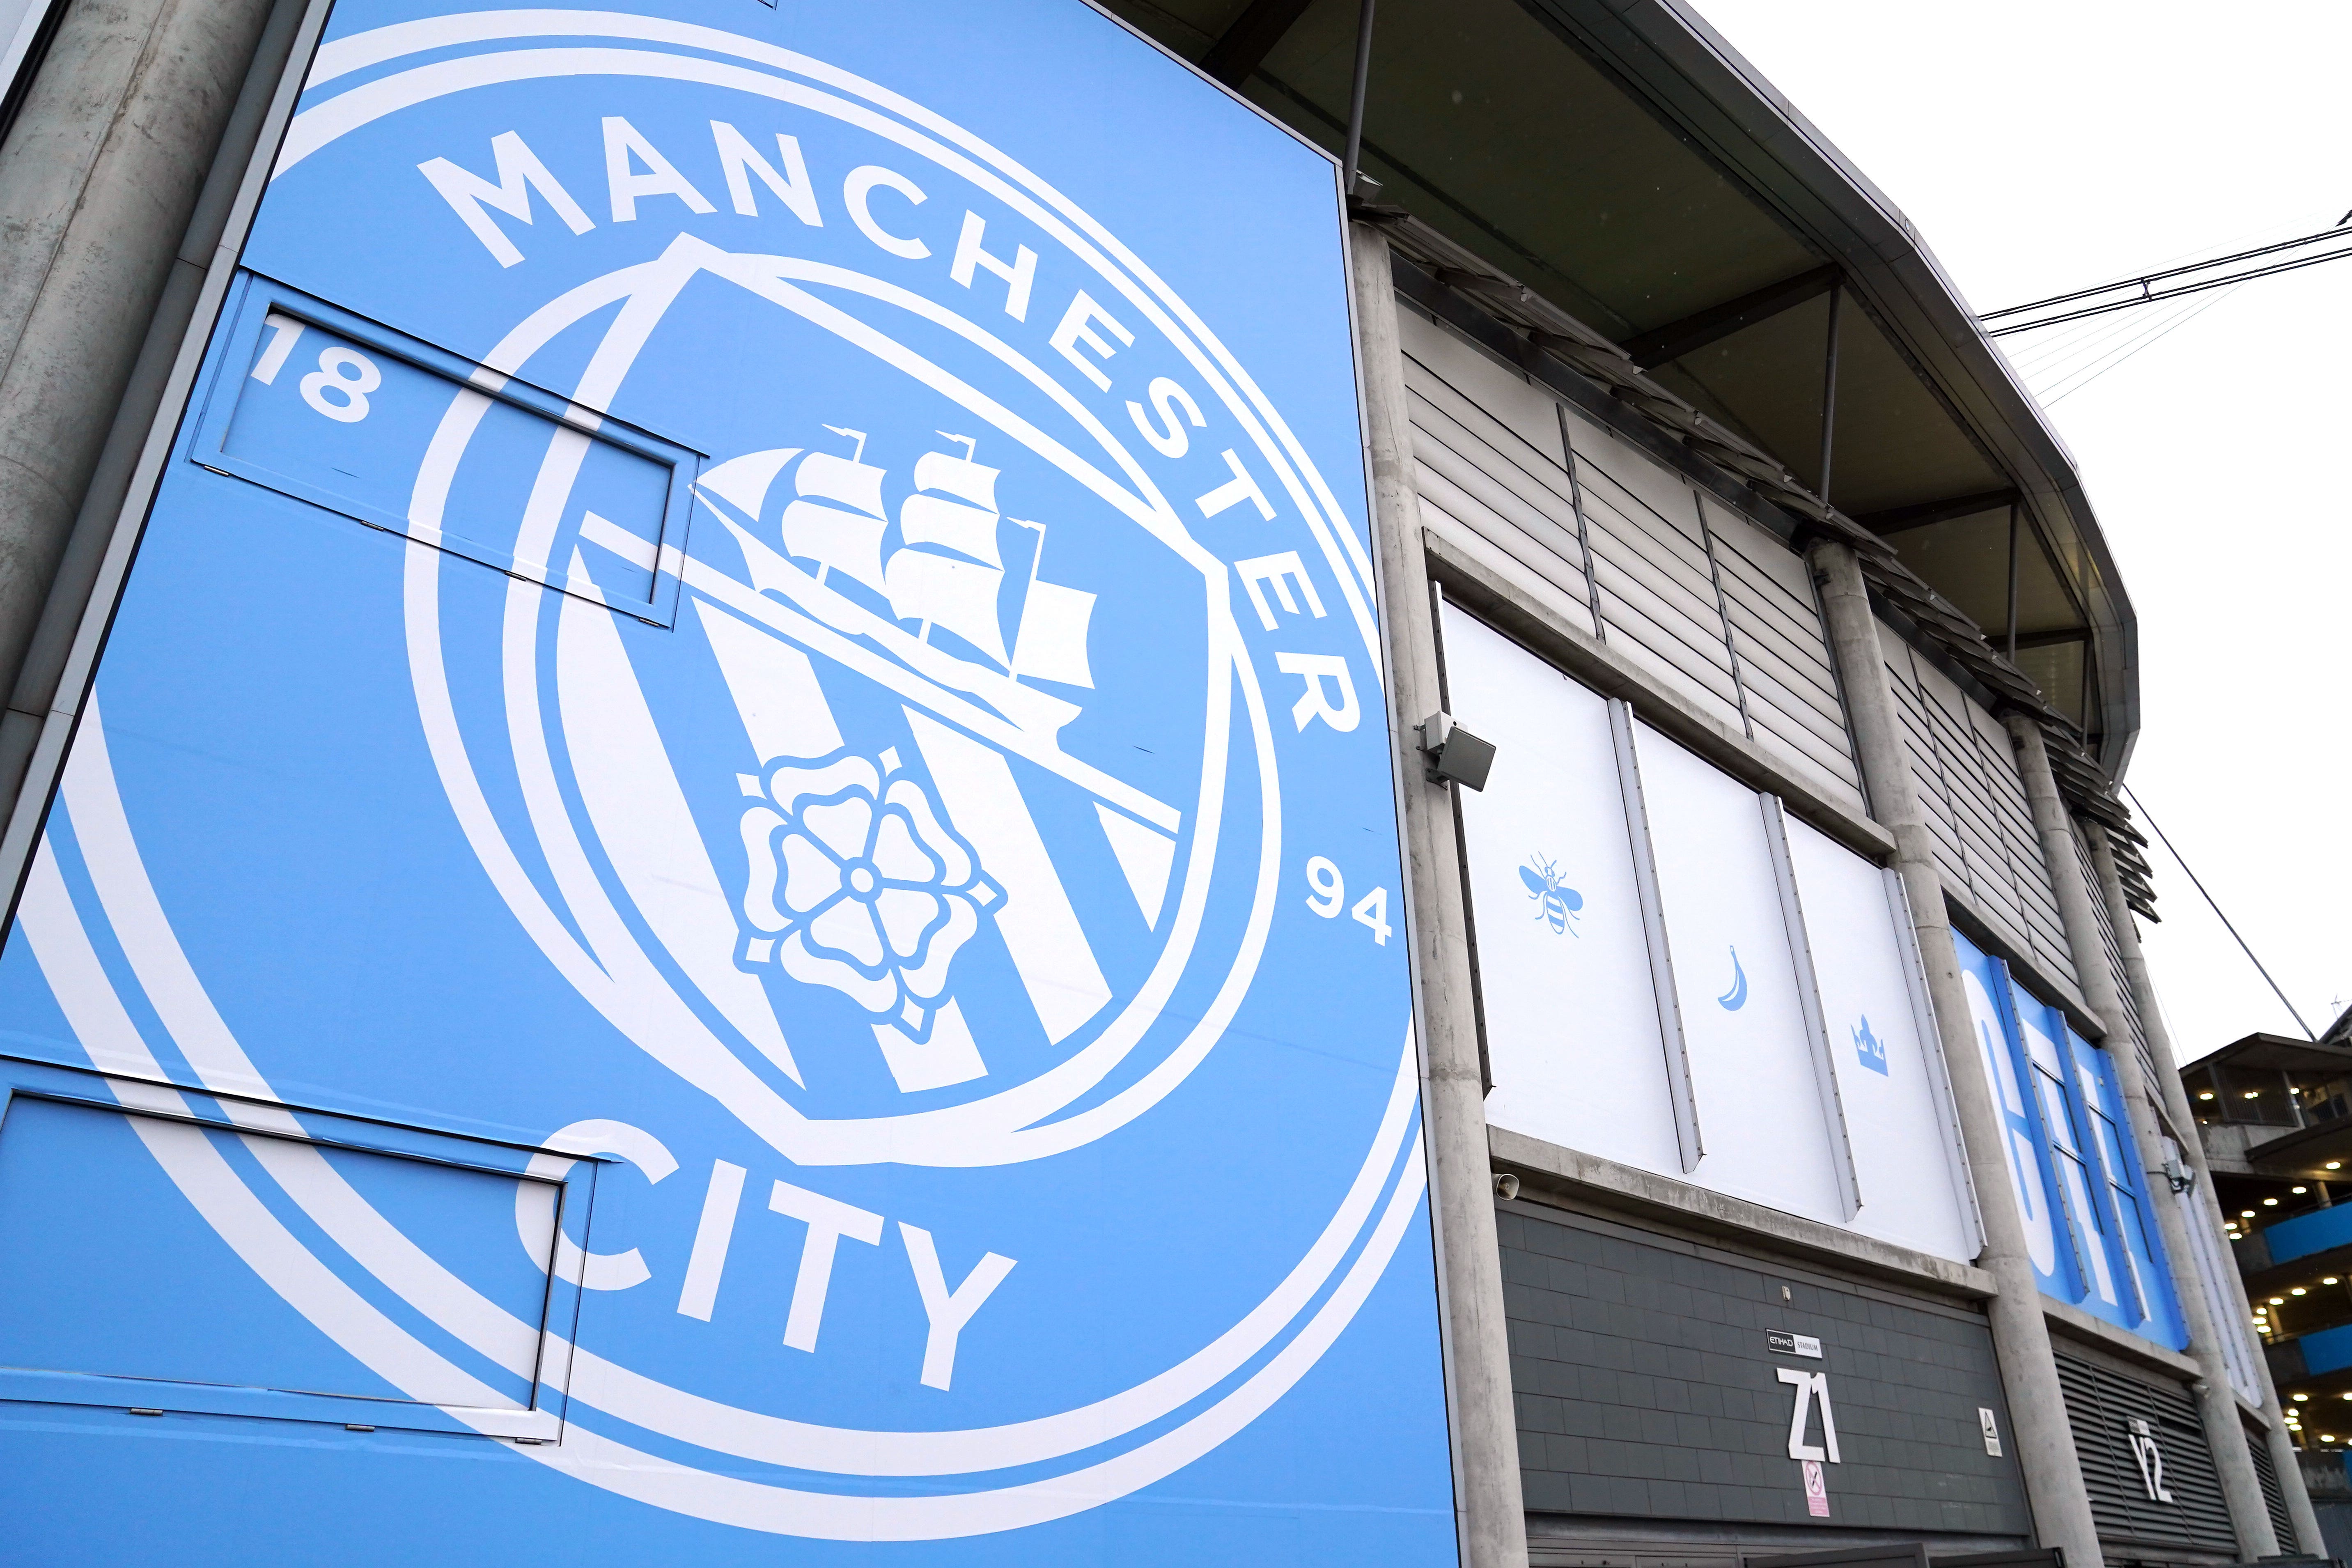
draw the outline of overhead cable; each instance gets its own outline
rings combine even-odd
[[[2352,220],[2319,233],[1989,312],[1979,317],[1989,336],[1997,338],[2221,288],[2352,256]]]
[[[2045,398],[2044,406],[2049,408],[2095,381],[2217,304],[2233,296],[2238,287],[2192,303],[2137,337],[2085,370],[2069,370],[2053,380],[2053,386],[2063,384],[2064,388]]]
[[[2307,1037],[2315,1041],[2318,1037],[2208,890],[2127,784],[2118,784],[2140,818],[2147,824],[2266,983]]]

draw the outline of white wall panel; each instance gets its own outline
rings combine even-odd
[[[1661,1173],[1681,1173],[1659,1022],[1605,700],[1471,616],[1448,605],[1443,621],[1449,708],[1460,723],[1499,745],[1486,789],[1460,796],[1493,1088],[1486,1107],[1490,1123]]]
[[[1634,729],[1705,1152],[1695,1175],[1708,1187],[1841,1226],[1847,1218],[1832,1163],[1833,1129],[1826,1119],[1759,799],[1754,792],[1643,724]]]
[[[1630,812],[1609,702],[1466,612],[1446,604],[1441,615],[1449,708],[1458,721],[1499,748],[1486,789],[1459,795],[1491,1078],[1488,1121],[1547,1142],[1961,1261],[1977,1251],[1973,1214],[1906,925],[1882,869],[1803,824],[1767,811],[1769,800],[1635,719],[1625,723],[1643,810]],[[1686,1168],[1675,1123],[1675,1073],[1686,1063],[1705,1155]],[[1639,871],[1644,821],[1664,929],[1645,929]],[[1783,833],[1795,900],[1784,901],[1773,856]],[[1849,1157],[1862,1208],[1850,1210],[1841,1180]],[[1791,909],[1801,921],[1809,967],[1790,941]],[[1819,1031],[1805,1008],[1808,973],[1821,998]]]
[[[1942,1063],[1933,1041],[1924,1039],[1911,978],[1912,936],[1899,924],[1885,871],[1801,822],[1788,820],[1789,840],[1856,1166],[1863,1205],[1854,1228],[1895,1243],[1950,1258],[1971,1259],[1977,1249],[1951,1123]]]

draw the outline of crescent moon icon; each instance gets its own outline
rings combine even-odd
[[[1737,955],[1736,945],[1729,949],[1733,963],[1735,978],[1731,990],[1716,999],[1727,1011],[1735,1011],[1742,1007],[1748,998],[1748,984]]]

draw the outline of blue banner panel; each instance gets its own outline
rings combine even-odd
[[[2015,982],[2007,964],[1953,934],[1962,983],[2002,1116],[2011,1193],[2025,1229],[2029,1253],[2042,1291],[2172,1350],[2186,1346],[2186,1330],[2124,1106],[2108,1054],[2074,1033],[2063,1012]]]
[[[347,0],[335,6],[216,320],[0,957],[0,1244],[26,1289],[1,1309],[0,1461],[16,1479],[12,1548],[38,1562],[833,1563],[1441,1564],[1456,1554],[1397,836],[1337,180],[1330,159],[1076,0],[464,12]]]
[[[1982,952],[1956,931],[1953,940],[1970,1019],[1998,1103],[2011,1198],[2023,1224],[2030,1259],[2042,1292],[2069,1301],[2079,1299],[2078,1275],[2066,1218],[2060,1205],[2049,1145],[2042,1132],[2032,1087],[2020,1062],[2016,1026],[2011,1016],[2011,992],[2005,965]],[[1989,1173],[1979,1173],[1979,1182],[1990,1183]]]
[[[2189,1336],[2176,1285],[2167,1263],[2145,1161],[2136,1158],[2129,1120],[2111,1052],[2089,1043],[2067,1026],[2065,1039],[2076,1069],[2078,1112],[2104,1182],[2103,1217],[2111,1227],[2116,1271],[2122,1283],[2116,1321],[2173,1350],[2186,1350]]]

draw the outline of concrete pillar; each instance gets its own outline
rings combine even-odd
[[[2106,1026],[2105,1041],[2142,1165],[2155,1182],[2163,1182],[2164,1145],[2158,1118],[2127,1024],[2128,1015],[2105,948],[2089,888],[2082,875],[2073,824],[2060,791],[2040,725],[2027,715],[2012,713],[2005,721],[2018,756],[2021,776],[2051,876],[2068,943],[2085,998]],[[2194,1392],[2243,1561],[2275,1555],[2280,1550],[2252,1459],[2185,1222],[2178,1205],[2160,1198],[2153,1204],[2167,1257],[2170,1259],[2189,1334],[2189,1352],[2201,1372]]]
[[[2196,1173],[2195,1201],[2201,1204],[2214,1237],[2225,1237],[2222,1215],[2191,1107],[2180,1079],[2177,1057],[2158,1002],[2110,843],[2102,826],[2086,821],[2083,835],[2108,910],[2118,950],[2160,1083],[2149,1086],[2184,1140],[2180,1155]],[[2326,1549],[2282,1413],[2280,1401],[2265,1359],[2257,1349],[2254,1363],[2267,1428],[2265,1439],[2302,1553],[2325,1554]],[[2226,1309],[2236,1310],[2239,1323],[2251,1322],[2252,1312],[2242,1278],[2233,1268],[2213,1284]]]
[[[72,0],[0,154],[0,689],[15,694],[26,656],[159,305],[272,7],[269,0]],[[21,711],[14,698],[0,724],[0,800],[13,795],[48,704],[41,692]]]
[[[2018,1457],[2041,1545],[2063,1548],[2069,1568],[2097,1568],[2103,1560],[2020,1215],[2013,1199],[2000,1119],[1982,1047],[1975,1037],[1929,836],[1902,743],[1899,716],[1858,560],[1843,543],[1822,540],[1810,552],[1848,705],[1861,768],[1874,816],[1896,839],[1896,868],[1906,886],[1967,1154],[1978,1184],[1986,1243],[1977,1265],[1993,1276],[1999,1293],[1987,1304]]]
[[[1449,1380],[1457,1457],[1457,1505],[1466,1568],[1526,1568],[1528,1550],[1481,1070],[1472,998],[1472,973],[1451,785],[1428,784],[1415,754],[1414,726],[1441,708],[1435,633],[1412,466],[1408,407],[1389,246],[1376,226],[1351,227],[1356,321],[1365,399],[1376,554],[1381,578],[1392,741],[1402,761],[1402,839],[1412,902],[1419,1029],[1449,1341]]]

